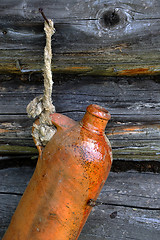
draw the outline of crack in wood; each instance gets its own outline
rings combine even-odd
[[[110,203],[106,203],[98,201],[96,201],[96,205],[97,203],[96,207],[101,206],[99,205],[112,206],[122,207],[136,209],[148,210],[157,211],[158,210],[159,212],[160,208],[160,207],[158,208],[150,207],[140,206],[134,205],[120,204]]]
[[[111,206],[122,207],[136,209],[134,210],[138,209],[147,210],[157,211],[157,210],[159,211],[160,210],[160,206],[159,208],[151,207],[140,206],[134,205],[121,204],[109,203],[105,203],[100,201],[96,201],[95,204],[96,207],[100,207],[100,205]],[[24,193],[9,192],[2,192],[1,190],[0,194],[5,195],[9,195],[22,196],[23,194]]]
[[[23,193],[9,192],[0,192],[0,194],[5,195],[9,195],[22,196],[23,194]]]

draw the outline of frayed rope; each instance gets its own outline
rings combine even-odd
[[[51,38],[55,31],[54,25],[52,20],[47,20],[49,21],[45,21],[44,28],[44,29],[46,36],[46,45],[44,51],[44,67],[43,71],[44,81],[44,94],[35,98],[28,104],[27,109],[28,116],[34,118],[38,117],[40,125],[34,124],[33,123],[34,129],[32,135],[36,141],[36,145],[45,146],[55,133],[56,132],[56,128],[52,125],[50,117],[50,113],[51,114],[55,112],[55,107],[52,103],[52,87],[53,83],[52,78],[51,64],[52,56],[51,42]]]

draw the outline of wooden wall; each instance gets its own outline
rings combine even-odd
[[[159,240],[160,232],[159,206],[160,192],[159,182],[160,164],[160,68],[159,60],[160,56],[160,39],[159,35],[160,29],[160,0],[132,0],[128,1],[106,0],[87,0],[83,1],[75,0],[59,1],[53,0],[42,1],[32,0],[0,0],[0,7],[0,183],[0,237],[2,237],[10,221],[12,215],[34,171],[38,155],[31,136],[31,130],[34,120],[27,117],[26,110],[27,104],[35,97],[43,93],[43,78],[42,74],[43,62],[43,50],[45,43],[45,36],[43,30],[43,20],[38,10],[42,7],[47,18],[54,18],[56,32],[52,39],[53,58],[52,67],[54,84],[52,98],[57,111],[79,121],[83,116],[88,105],[94,103],[105,107],[112,115],[106,129],[106,133],[112,145],[114,160],[112,170],[99,198],[105,204],[94,208],[85,226],[79,240],[124,240],[128,239],[137,240]]]
[[[66,75],[58,75],[53,76],[55,82],[53,89],[53,102],[56,107],[57,112],[63,113],[77,121],[81,119],[87,106],[92,103],[98,104],[104,107],[110,112],[112,117],[107,127],[106,132],[113,146],[114,160],[137,161],[148,161],[159,162],[160,158],[160,83],[158,76],[152,77],[116,77],[97,77]],[[34,145],[31,135],[31,129],[34,119],[29,119],[26,113],[26,105],[36,96],[43,94],[43,77],[40,75],[22,76],[24,77],[12,76],[3,82],[3,74],[0,83],[1,89],[1,101],[0,114],[1,118],[0,125],[0,142],[2,145],[0,150],[3,154],[7,151],[6,144],[14,146],[33,147]],[[30,148],[31,154],[34,149]]]
[[[160,70],[159,58],[160,54],[159,50],[160,46],[159,36],[160,26],[160,4],[159,0],[132,0],[128,1],[124,0],[120,1],[114,0],[100,1],[92,0],[81,1],[77,0],[46,0],[48,1],[30,0],[0,0],[0,71],[7,72],[23,73],[37,71],[41,71],[43,64],[43,49],[45,42],[43,30],[43,20],[38,10],[39,8],[43,8],[45,13],[48,18],[53,18],[55,23],[56,32],[53,38],[52,44],[54,56],[52,68],[54,72],[77,72],[89,75],[93,74],[106,75],[124,75],[147,74],[158,74]]]
[[[160,162],[160,84],[159,76],[133,77],[114,77],[88,76],[56,74],[53,75],[54,83],[52,99],[57,111],[79,121],[84,114],[87,105],[94,103],[98,104],[108,109],[112,117],[107,126],[106,133],[112,145],[113,153],[113,163],[112,170],[100,196],[98,201],[103,201],[105,205],[95,207],[92,212],[80,236],[79,240],[92,240],[90,239],[103,240],[107,239],[114,240],[118,239],[123,240],[129,239],[138,240],[159,240],[160,229],[159,220],[159,203],[160,189],[159,184]],[[0,236],[3,236],[9,224],[12,215],[33,173],[36,163],[38,155],[31,136],[31,130],[34,120],[27,117],[26,110],[27,104],[36,96],[43,93],[43,78],[41,74],[32,74],[30,75],[0,75],[0,82],[0,183]]]

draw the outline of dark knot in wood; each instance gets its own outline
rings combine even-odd
[[[126,12],[124,9],[112,7],[108,7],[108,8],[101,9],[97,14],[98,20],[98,28],[104,30],[104,32],[108,31],[113,31],[122,29],[128,25],[132,20],[132,15],[131,17],[130,13]]]
[[[116,10],[114,9],[115,10],[110,10],[106,11],[103,13],[102,14],[100,21],[101,25],[105,28],[111,28],[117,25],[118,23],[119,25],[120,20],[120,16]]]

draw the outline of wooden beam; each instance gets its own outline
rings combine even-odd
[[[7,0],[1,0],[0,5],[0,23],[1,27],[0,38],[1,45],[0,50],[0,72],[10,72],[20,74],[30,72],[40,72],[43,67],[43,50],[45,43],[45,38],[43,30],[43,20],[38,10],[40,7],[44,9],[46,16],[54,19],[56,29],[56,33],[53,37],[52,45],[53,51],[53,61],[52,68],[53,72],[68,73],[79,73],[89,75],[122,76],[127,75],[151,75],[160,73],[160,66],[159,61],[160,55],[159,51],[160,45],[159,37],[160,25],[160,19],[159,15],[160,7],[159,0],[149,1],[144,0],[124,1],[118,2],[115,0],[102,1],[89,0],[85,1],[73,0],[69,0],[65,5],[63,0],[56,1],[52,0],[39,2],[38,0],[15,1]]]
[[[135,240],[139,239],[151,240],[149,239],[158,240],[160,228],[159,211],[159,194],[160,196],[159,178],[159,174],[142,174],[134,172],[126,173],[113,173],[111,172],[101,193],[98,200],[106,203],[106,205],[97,206],[93,209],[89,218],[83,230],[79,239],[82,240],[89,240],[93,239],[100,240],[111,239],[109,240],[121,239],[131,239]],[[0,183],[1,181],[0,190],[0,237],[2,237],[8,225],[18,203],[35,169],[27,167],[22,167],[20,168],[12,168],[0,170]]]
[[[149,77],[143,78],[124,78],[101,77],[76,77],[71,75],[67,76],[54,75],[53,103],[55,104],[57,112],[63,113],[77,121],[81,120],[88,105],[94,103],[98,104],[106,108],[110,112],[112,117],[107,126],[106,132],[113,148],[114,160],[137,161],[160,161],[160,140],[159,136],[160,132],[160,85],[157,77],[153,78]],[[40,79],[36,81],[36,76],[32,75],[28,81],[29,76],[25,76],[26,78],[19,80],[17,76],[9,80],[1,81],[0,86],[0,99],[1,103],[0,110],[0,142],[1,144],[0,153],[4,155],[19,154],[17,155],[35,154],[34,144],[31,135],[31,130],[34,120],[27,117],[26,110],[27,104],[35,97],[43,93],[43,83]],[[5,148],[8,143],[9,147]]]

